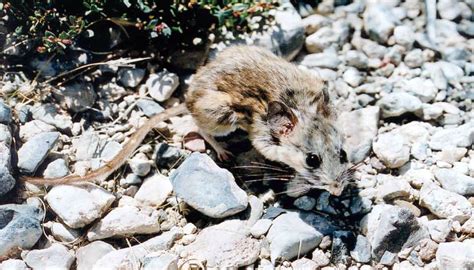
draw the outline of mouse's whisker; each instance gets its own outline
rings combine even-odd
[[[273,165],[271,164],[259,162],[253,161],[249,163],[251,163],[251,164],[264,166],[272,168],[282,169],[286,169],[284,167],[280,166]]]
[[[249,165],[245,165],[243,166],[235,166],[232,168],[241,169],[260,169],[264,170],[264,169],[272,171],[278,171],[287,173],[287,171],[275,168],[264,167],[262,166]]]

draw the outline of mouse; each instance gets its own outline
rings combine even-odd
[[[207,64],[199,68],[190,83],[185,98],[185,102],[155,115],[139,128],[124,145],[123,149],[110,161],[103,166],[83,176],[76,175],[47,179],[35,177],[24,177],[24,180],[33,184],[47,185],[68,184],[83,182],[99,182],[104,180],[127,161],[148,133],[161,122],[181,114],[190,114],[199,128],[201,135],[215,151],[220,160],[229,159],[232,154],[218,143],[215,137],[228,135],[238,129],[246,131],[254,148],[267,159],[286,165],[294,170],[294,177],[287,182],[287,195],[294,197],[300,196],[314,189],[327,191],[334,196],[339,196],[353,176],[354,170],[350,165],[343,144],[343,136],[336,126],[337,115],[329,95],[327,83],[310,71],[302,69],[267,50],[261,47],[245,45],[237,45],[226,48]]]

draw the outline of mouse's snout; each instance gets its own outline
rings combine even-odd
[[[344,187],[345,186],[337,182],[336,182],[332,184],[328,186],[327,187],[326,189],[331,195],[336,196],[340,196],[342,194]]]

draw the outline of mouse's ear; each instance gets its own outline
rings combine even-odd
[[[317,105],[317,111],[324,116],[327,117],[331,116],[332,112],[332,109],[330,103],[330,96],[328,90],[328,82],[324,82],[320,98],[319,98],[316,107]]]
[[[267,123],[269,124],[272,134],[276,136],[282,136],[287,135],[291,132],[298,121],[296,117],[290,108],[283,103],[278,101],[271,101],[268,106],[267,119]]]

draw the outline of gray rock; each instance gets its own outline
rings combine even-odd
[[[382,118],[394,117],[399,116],[405,113],[411,112],[414,113],[422,108],[422,102],[416,97],[407,93],[402,92],[392,93],[383,96],[376,104],[381,107],[382,113]]]
[[[82,112],[89,109],[94,105],[97,95],[94,90],[93,85],[89,83],[75,83],[71,84],[68,84],[52,92],[54,96],[57,99],[63,108],[70,110],[73,112]]]
[[[458,220],[461,222],[467,220],[471,216],[472,212],[472,206],[468,200],[464,197],[456,193],[449,191],[443,189],[431,182],[425,182],[422,187],[420,191],[420,205],[429,209],[432,213],[441,218],[449,218],[454,220]]]
[[[124,178],[120,179],[120,186],[127,188],[128,187],[132,185],[137,185],[141,183],[142,183],[142,179],[138,176],[132,173],[130,173]]]
[[[31,137],[32,137],[40,133],[56,131],[55,127],[42,121],[38,120],[33,120],[26,123],[20,127],[20,133],[19,131],[20,139],[24,142],[28,141]]]
[[[16,182],[15,178],[11,174],[11,146],[12,138],[10,130],[8,126],[0,124],[0,197],[7,193],[14,187]]]
[[[397,255],[398,254],[387,251],[386,251],[381,258],[380,257],[379,263],[383,265],[392,266],[395,262],[397,258]]]
[[[42,211],[38,208],[32,206],[26,205],[4,204],[6,205],[0,205],[0,222],[1,226],[0,231],[0,257],[9,256],[9,252],[15,251],[19,248],[24,249],[29,249],[34,246],[41,236],[42,234],[41,221],[43,217]]]
[[[345,138],[345,145],[349,160],[354,163],[357,163],[365,159],[369,154],[372,147],[372,142],[376,135],[378,130],[379,115],[380,108],[376,106],[371,106],[350,112],[342,112],[338,118],[338,126],[341,128]]]
[[[367,263],[370,261],[371,257],[371,248],[370,243],[367,238],[361,235],[358,235],[357,238],[354,249],[350,251],[351,257],[356,261],[362,263]]]
[[[47,156],[49,152],[55,145],[59,138],[60,132],[46,132],[35,135],[31,138],[19,149],[18,154],[18,166],[20,170],[24,173],[31,174],[35,172],[38,167],[44,160]]]
[[[307,196],[303,196],[298,198],[294,201],[294,205],[298,208],[302,210],[310,211],[311,210],[315,207],[316,203],[316,199],[315,199],[312,197]]]
[[[173,187],[168,177],[159,174],[155,174],[147,178],[146,178],[138,191],[134,197],[137,201],[145,205],[153,207],[158,207],[162,205],[166,200],[171,193]]]
[[[32,108],[32,113],[33,119],[42,121],[46,123],[54,126],[61,130],[69,130],[72,126],[72,121],[70,115],[65,115],[59,114],[54,104],[49,103],[47,104],[43,104]]]
[[[395,17],[388,6],[381,4],[375,4],[368,6],[363,15],[364,23],[364,29],[367,34],[374,40],[380,43],[386,43],[391,35],[395,27]]]
[[[48,165],[42,175],[46,178],[50,178],[63,177],[69,174],[69,170],[68,165],[65,159],[60,158],[55,160],[48,164]]]
[[[105,242],[101,241],[95,241],[79,248],[76,252],[76,260],[77,270],[90,270],[96,262],[107,254],[116,250],[113,246]]]
[[[441,129],[435,132],[431,137],[429,144],[430,147],[435,150],[440,150],[451,147],[470,147],[474,142],[474,120],[473,120],[465,124],[455,128],[449,128]]]
[[[28,270],[31,268],[28,268],[26,264],[22,260],[14,259],[10,259],[6,260],[1,263],[0,264],[0,269],[5,270]]]
[[[393,34],[396,43],[408,49],[412,47],[415,40],[415,34],[413,30],[410,26],[406,25],[399,25],[401,26],[396,26],[394,29],[394,36]]]
[[[143,266],[143,270],[153,270],[157,269],[170,270],[177,270],[178,268],[178,261],[179,257],[178,256],[165,251],[159,251],[147,255],[144,259]]]
[[[402,135],[395,131],[384,133],[379,135],[377,140],[373,144],[373,149],[378,158],[389,168],[398,168],[404,165],[409,160],[410,154],[410,148],[408,145],[408,143]]]
[[[335,265],[342,264],[347,264],[351,262],[349,247],[351,245],[355,242],[355,238],[351,231],[334,231],[333,236],[331,250],[331,260]]]
[[[335,53],[330,53],[326,52],[324,53],[318,53],[310,54],[306,55],[301,59],[300,64],[308,67],[313,68],[317,67],[322,68],[336,69],[337,67],[341,62]]]
[[[435,170],[434,174],[436,178],[441,184],[444,189],[457,193],[461,195],[474,195],[474,178],[468,176],[458,172],[452,169],[439,169]]]
[[[97,88],[99,96],[103,99],[107,100],[111,102],[117,101],[127,94],[127,90],[124,87],[120,86],[115,82],[111,82],[104,84],[100,84]]]
[[[88,241],[90,241],[107,238],[115,236],[119,236],[139,234],[152,234],[160,231],[160,225],[159,221],[160,215],[160,211],[152,208],[146,207],[139,208],[134,206],[129,206],[127,205],[115,208],[111,211],[90,229],[87,234]]]
[[[334,208],[330,202],[330,193],[326,191],[323,191],[319,196],[317,200],[316,208],[317,210],[328,214],[337,215],[337,211]]]
[[[165,232],[138,245],[131,247],[112,251],[101,257],[94,265],[92,269],[94,270],[111,269],[123,269],[121,268],[138,270],[143,263],[145,256],[151,253],[162,250],[169,250],[176,239],[181,238],[182,233],[177,230],[170,230],[172,231]]]
[[[137,105],[143,112],[147,117],[150,117],[163,111],[164,111],[164,108],[162,106],[155,102],[151,100],[145,99],[142,98],[137,101]]]
[[[434,219],[436,220],[431,220],[426,223],[426,225],[430,234],[431,238],[435,241],[439,243],[445,242],[447,238],[451,232],[452,228],[452,221],[448,219]]]
[[[196,238],[196,240],[184,249],[187,258],[201,259],[207,261],[207,267],[215,268],[230,267],[240,267],[253,264],[258,258],[261,247],[260,241],[253,238],[249,237],[249,230],[244,221],[234,219],[225,221],[219,224],[208,227],[201,231]]]
[[[63,269],[65,270],[70,269],[75,258],[68,250],[65,246],[54,242],[51,246],[45,249],[29,251],[23,258],[26,263],[30,267],[34,269],[59,269],[57,270]]]
[[[175,74],[168,71],[165,69],[159,73],[155,74],[151,74],[145,83],[148,89],[150,96],[159,102],[162,102],[170,98],[174,91],[178,88],[179,84],[179,77]]]
[[[421,239],[428,238],[429,236],[427,229],[423,227],[423,225],[419,223],[411,211],[405,208],[395,207],[391,207],[381,213],[378,225],[375,230],[368,233],[368,238],[371,243],[373,256],[378,260],[380,260],[386,251],[396,253],[405,248],[416,246]]]
[[[53,211],[63,220],[65,224],[72,228],[81,228],[89,224],[96,219],[104,214],[110,206],[115,201],[115,196],[109,192],[97,186],[91,185],[74,186],[72,185],[59,185],[52,188],[46,196],[46,200]]]
[[[304,254],[317,247],[323,236],[317,229],[306,222],[295,212],[282,214],[273,221],[273,224],[268,233],[267,238],[270,242],[271,258],[273,263],[279,258],[283,258],[287,260],[291,260],[299,254]]]
[[[347,65],[352,66],[359,69],[366,69],[368,68],[369,60],[367,56],[363,53],[355,50],[349,50],[346,54],[345,56],[345,60],[347,64]]]
[[[8,124],[12,121],[12,117],[11,108],[1,101],[0,102],[0,123],[4,124]]]
[[[253,237],[258,238],[267,233],[270,228],[272,224],[272,220],[268,219],[260,219],[251,227],[250,232],[251,233]]]
[[[145,69],[135,68],[122,68],[118,71],[117,75],[118,77],[118,81],[125,87],[133,88],[139,85],[140,83],[143,79],[145,75],[146,70]]]
[[[439,270],[460,269],[471,269],[474,265],[474,244],[472,241],[466,242],[458,242],[440,243],[437,250],[436,255],[436,260],[439,266]]]
[[[185,158],[186,154],[185,152],[178,148],[165,143],[160,143],[156,145],[154,154],[153,156],[155,160],[156,164],[158,168],[169,168],[172,166],[176,166],[180,160]]]
[[[234,178],[230,172],[224,169],[219,168],[207,154],[192,153],[177,170],[172,173],[170,177],[176,195],[188,204],[200,212],[208,216],[215,218],[221,218],[239,213],[247,208],[248,200],[247,194],[236,185]]]

